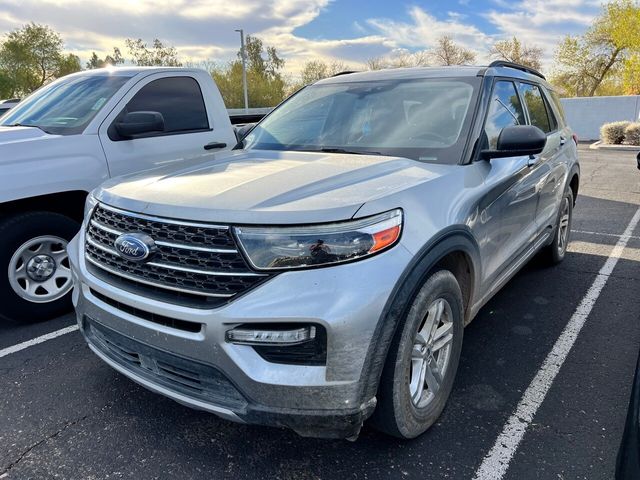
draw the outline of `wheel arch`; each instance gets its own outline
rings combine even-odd
[[[80,223],[83,219],[84,205],[88,192],[80,190],[72,190],[18,199],[0,203],[0,218],[18,213],[22,213],[32,211],[41,211],[57,213],[67,216]]]
[[[471,321],[471,308],[481,273],[480,253],[477,243],[469,228],[465,226],[453,226],[442,231],[420,250],[402,274],[387,302],[376,327],[372,342],[367,353],[363,375],[363,394],[361,398],[365,401],[376,395],[378,385],[391,343],[399,324],[404,317],[412,299],[428,276],[436,269],[446,269],[453,272],[460,285],[465,303],[465,325]]]
[[[578,195],[580,183],[580,168],[578,163],[573,165],[567,178],[567,185],[571,188],[573,195],[574,206],[575,205]]]

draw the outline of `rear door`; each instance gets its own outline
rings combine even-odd
[[[520,82],[519,88],[527,111],[529,123],[541,129],[547,136],[547,142],[545,148],[541,154],[534,157],[534,164],[532,168],[538,171],[539,182],[536,186],[538,193],[538,205],[536,211],[536,222],[539,232],[549,229],[555,222],[559,203],[562,196],[567,170],[567,163],[564,157],[564,151],[567,146],[567,136],[552,109],[548,100],[545,96],[542,87],[536,84]]]
[[[140,81],[121,101],[100,126],[99,135],[109,166],[111,176],[144,170],[165,164],[176,163],[206,155],[205,145],[215,142],[226,144],[226,148],[232,148],[231,128],[228,124],[218,126],[213,124],[214,117],[206,108],[201,85],[198,79],[186,72],[177,72],[169,77],[164,73],[152,75]],[[136,111],[150,111],[162,113],[165,124],[165,130],[139,136],[133,139],[120,138],[115,128],[115,123],[127,113]]]

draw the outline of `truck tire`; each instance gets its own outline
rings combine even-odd
[[[49,319],[67,312],[71,309],[71,297],[72,279],[66,247],[68,243],[79,230],[79,223],[63,215],[49,212],[28,212],[10,216],[0,219],[0,318],[17,322],[35,322]]]
[[[441,270],[432,274],[425,282],[412,300],[406,315],[399,325],[391,345],[378,388],[378,404],[371,419],[374,427],[390,435],[405,439],[415,438],[432,426],[443,411],[453,386],[461,353],[464,325],[463,302],[461,291],[455,276],[449,270]]]

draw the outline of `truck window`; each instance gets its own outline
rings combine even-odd
[[[210,129],[203,97],[198,82],[192,77],[172,77],[155,80],[145,86],[129,101],[123,113],[139,111],[154,111],[163,114],[165,125],[165,133],[171,133],[204,130]]]
[[[120,75],[93,75],[89,74],[64,77],[43,87],[35,92],[0,118],[0,125],[8,126],[21,125],[37,127],[49,133],[60,135],[73,135],[82,133],[91,120],[95,117],[102,107],[131,77]]]

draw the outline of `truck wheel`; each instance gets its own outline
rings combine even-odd
[[[78,223],[64,215],[47,212],[29,212],[0,219],[0,317],[19,322],[28,322],[45,320],[62,314],[71,309],[70,293],[72,286],[71,272],[66,248],[68,243],[79,230]]]
[[[378,391],[378,405],[372,417],[372,422],[375,427],[388,434],[405,439],[414,438],[426,431],[438,418],[443,410],[452,389],[461,353],[463,333],[463,302],[460,287],[454,275],[446,270],[440,270],[429,277],[415,296],[405,317],[398,326],[382,375]]]
[[[564,260],[567,248],[570,238],[574,200],[572,190],[568,187],[560,203],[554,238],[551,244],[545,247],[544,253],[552,265],[558,264]]]

